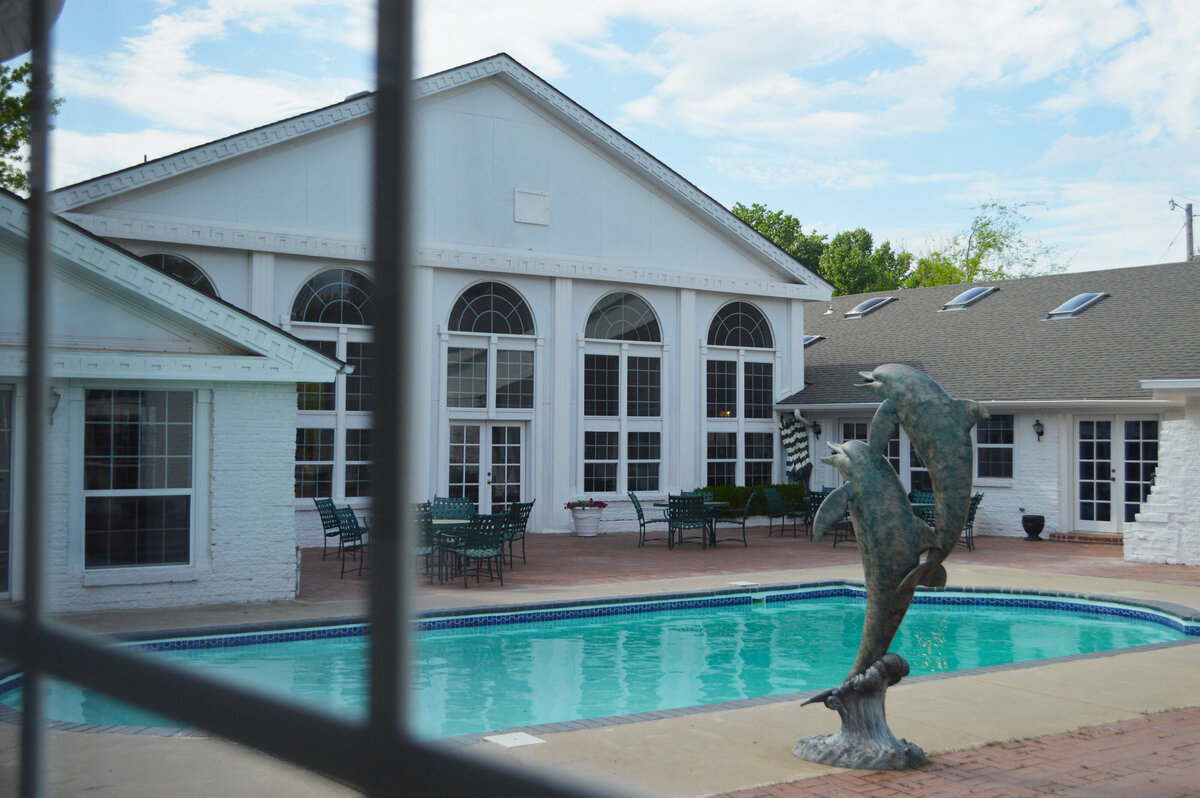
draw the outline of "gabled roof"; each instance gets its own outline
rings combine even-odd
[[[1200,378],[1200,314],[1196,305],[1200,263],[1178,263],[835,297],[830,315],[810,305],[805,317],[805,334],[826,337],[804,349],[806,387],[782,403],[803,406],[851,403],[876,404],[878,397],[854,386],[860,372],[888,362],[903,362],[925,371],[954,396],[984,401],[1072,401],[1150,399],[1153,392],[1141,380]],[[1074,318],[1046,319],[1051,310],[1085,291],[1110,294]],[[939,312],[942,306],[973,285],[995,285],[999,290],[960,310]],[[845,319],[844,313],[868,297],[890,295],[898,298],[863,318]]]
[[[709,220],[798,282],[832,294],[832,287],[690,182],[506,54],[502,53],[416,80],[414,86],[417,101],[488,79],[501,79],[537,106],[635,173],[643,177],[701,217]],[[344,124],[348,124],[374,111],[375,99],[373,92],[350,96],[345,101],[56,190],[51,197],[51,211],[65,213],[97,201],[269,147],[276,146]]]
[[[109,294],[127,299],[126,307],[143,307],[146,313],[172,319],[180,330],[191,330],[194,336],[220,341],[235,354],[193,354],[172,352],[54,349],[49,370],[52,377],[145,378],[177,378],[245,382],[323,382],[332,380],[345,364],[230,303],[209,296],[145,264],[134,255],[62,219],[53,218],[48,234],[50,262],[55,270],[68,270],[104,287]],[[0,240],[22,251],[28,239],[29,217],[26,201],[0,188]],[[0,373],[18,373],[24,370],[24,346],[0,348]]]

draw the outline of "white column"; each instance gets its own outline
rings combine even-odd
[[[431,302],[427,299],[433,297],[433,269],[423,266],[413,266],[413,296],[427,298],[410,304],[410,333],[415,344],[410,351],[412,372],[411,379],[406,380],[410,387],[409,405],[411,409],[410,444],[411,457],[408,470],[408,476],[414,500],[427,500],[434,495],[435,485],[430,481],[438,453],[436,446],[440,428],[438,423],[439,386],[444,383],[444,375],[437,373],[437,359],[435,355],[439,341]],[[385,375],[381,374],[376,379],[382,379]]]
[[[262,252],[250,252],[249,311],[256,316],[269,322],[274,316],[274,292],[275,258],[274,253]],[[290,307],[283,312],[290,311]]]
[[[677,438],[673,455],[668,455],[678,467],[672,469],[670,491],[675,492],[698,484],[700,456],[698,447],[701,441],[697,427],[698,419],[703,417],[702,409],[704,400],[702,382],[703,374],[697,372],[698,356],[698,342],[696,328],[696,293],[689,289],[681,289],[679,295],[678,339],[678,359]]]
[[[573,281],[568,278],[554,278],[552,292],[552,333],[549,337],[550,370],[546,384],[548,388],[543,395],[543,413],[550,422],[542,426],[548,432],[538,447],[549,459],[545,482],[547,489],[539,498],[538,505],[545,504],[538,514],[545,529],[556,531],[570,530],[569,513],[562,507],[571,494],[576,465],[582,461],[582,428],[574,422],[582,407],[582,395],[573,403],[576,349],[573,309]]]

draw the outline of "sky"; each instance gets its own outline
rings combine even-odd
[[[966,228],[982,203],[1027,204],[1027,236],[1054,249],[1058,265],[1078,271],[1184,260],[1184,211],[1168,206],[1200,200],[1200,27],[1194,5],[1184,0],[855,0],[752,3],[712,0],[440,0],[417,3],[417,74],[423,76],[504,51],[726,206],[757,203],[797,216],[806,231],[827,234],[864,227],[880,242],[923,255]],[[374,3],[367,0],[68,0],[54,31],[54,93],[64,98],[52,141],[53,182],[63,186],[313,109],[373,87]]]

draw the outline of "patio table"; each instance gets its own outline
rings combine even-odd
[[[715,518],[716,511],[730,507],[730,503],[725,501],[705,501],[704,504],[706,512],[706,529],[708,534],[710,546],[716,547]],[[663,501],[658,501],[653,503],[653,507],[661,507],[665,508],[669,507],[669,502]]]

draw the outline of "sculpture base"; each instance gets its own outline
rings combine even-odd
[[[842,728],[838,733],[800,739],[793,748],[794,755],[807,761],[849,768],[875,770],[900,770],[920,767],[930,762],[921,748],[905,740],[896,738],[887,726],[884,707],[887,688],[909,673],[909,664],[895,653],[889,653],[878,660],[863,673],[848,680],[841,685],[811,700],[822,700],[826,706],[837,711],[842,719]]]

